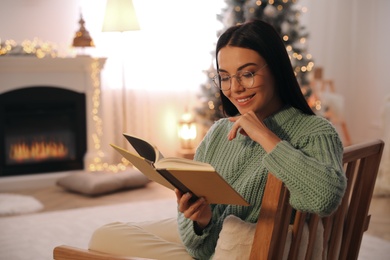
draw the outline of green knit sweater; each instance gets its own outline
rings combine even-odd
[[[189,253],[196,259],[208,259],[212,258],[223,222],[227,216],[232,214],[245,221],[255,223],[259,214],[263,193],[268,172],[272,173],[284,183],[290,192],[290,204],[297,210],[316,213],[322,216],[332,213],[338,206],[344,193],[346,181],[342,166],[342,159],[343,147],[338,134],[332,125],[322,117],[304,114],[293,107],[289,107],[264,120],[265,125],[282,140],[268,155],[261,146],[247,137],[240,134],[230,142],[227,137],[233,123],[226,119],[219,120],[213,125],[197,149],[195,160],[210,163],[252,206],[220,205],[211,205],[213,214],[211,222],[201,235],[197,235],[194,230],[193,222],[185,218],[182,213],[178,212],[179,233]]]

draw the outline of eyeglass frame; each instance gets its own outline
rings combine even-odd
[[[227,91],[231,89],[232,79],[234,76],[240,85],[246,89],[249,89],[254,88],[256,87],[252,87],[254,83],[254,76],[260,74],[257,74],[257,72],[265,68],[268,64],[266,62],[263,66],[254,72],[253,73],[249,71],[239,71],[235,74],[231,75],[228,76],[229,80],[229,88],[227,89],[222,89],[222,87],[215,81],[221,76],[218,74],[213,77],[212,76],[213,85],[219,89],[223,91]],[[250,87],[246,87],[241,85],[241,77],[246,73],[250,73],[252,76],[252,84]],[[241,76],[237,78],[237,74],[240,74],[241,72]],[[218,81],[221,82],[221,80]]]

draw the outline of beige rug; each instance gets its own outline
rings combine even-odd
[[[44,207],[42,203],[33,197],[24,195],[13,194],[9,193],[0,193],[0,216],[20,215],[23,214],[36,212],[42,210]]]
[[[176,216],[176,203],[175,199],[166,199],[164,200],[147,201],[141,202],[117,204],[115,205],[94,207],[26,215],[0,218],[0,260],[29,260],[31,259],[48,260],[52,259],[52,252],[54,247],[62,244],[83,248],[87,248],[89,239],[93,231],[97,228],[105,224],[116,221],[131,221],[154,220],[167,218]],[[365,235],[363,239],[359,260],[382,260],[389,259],[390,251],[390,242],[375,238],[371,236]]]

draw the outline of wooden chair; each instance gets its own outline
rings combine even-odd
[[[290,233],[292,237],[290,250],[287,259],[298,259],[298,252],[302,250],[301,240],[305,222],[308,222],[309,232],[307,247],[303,249],[306,253],[305,259],[311,259],[316,238],[317,225],[322,221],[324,229],[323,236],[324,246],[323,259],[357,259],[363,234],[368,228],[370,217],[368,213],[378,170],[384,145],[383,141],[378,140],[345,147],[343,161],[348,181],[346,192],[341,204],[337,210],[329,217],[321,218],[317,215],[300,212],[296,212],[295,220]],[[282,259],[289,227],[292,209],[288,202],[289,193],[282,182],[269,173],[264,195],[262,208],[256,228],[255,236],[253,241],[250,259]],[[62,245],[55,248],[53,252],[55,260],[129,260],[142,258],[120,257]]]
[[[322,259],[349,259],[357,259],[363,235],[368,228],[370,220],[369,209],[378,170],[385,142],[379,140],[349,146],[344,149],[343,161],[348,182],[346,192],[338,209],[330,216],[321,219],[318,215],[300,212],[296,213],[291,236],[292,238],[288,259],[297,259],[298,251],[303,249],[300,244],[305,222],[309,225],[309,238],[304,259],[311,259],[316,238],[316,233],[319,222],[322,221],[324,229],[323,236],[324,245],[323,246]],[[282,183],[271,174],[269,174],[264,194],[262,207],[256,228],[255,237],[252,247],[250,259],[282,259],[287,236],[292,209],[288,202],[289,193]]]

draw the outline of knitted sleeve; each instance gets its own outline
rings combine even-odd
[[[322,216],[330,215],[338,206],[343,196],[346,185],[346,179],[343,171],[342,160],[343,148],[337,133],[331,127],[327,127],[321,134],[310,132],[301,136],[294,146],[289,142],[285,141],[280,142],[271,152],[264,157],[262,161],[266,168],[286,185],[290,192],[290,203],[292,207],[300,211],[313,212]]]
[[[192,221],[184,217],[182,213],[178,213],[178,218],[179,232],[189,254],[193,257],[200,260],[205,259],[209,259],[214,253],[220,230],[221,230],[222,226],[223,219],[217,218],[220,223],[212,223],[205,229],[203,231],[201,235],[197,235],[194,231],[194,225]]]

